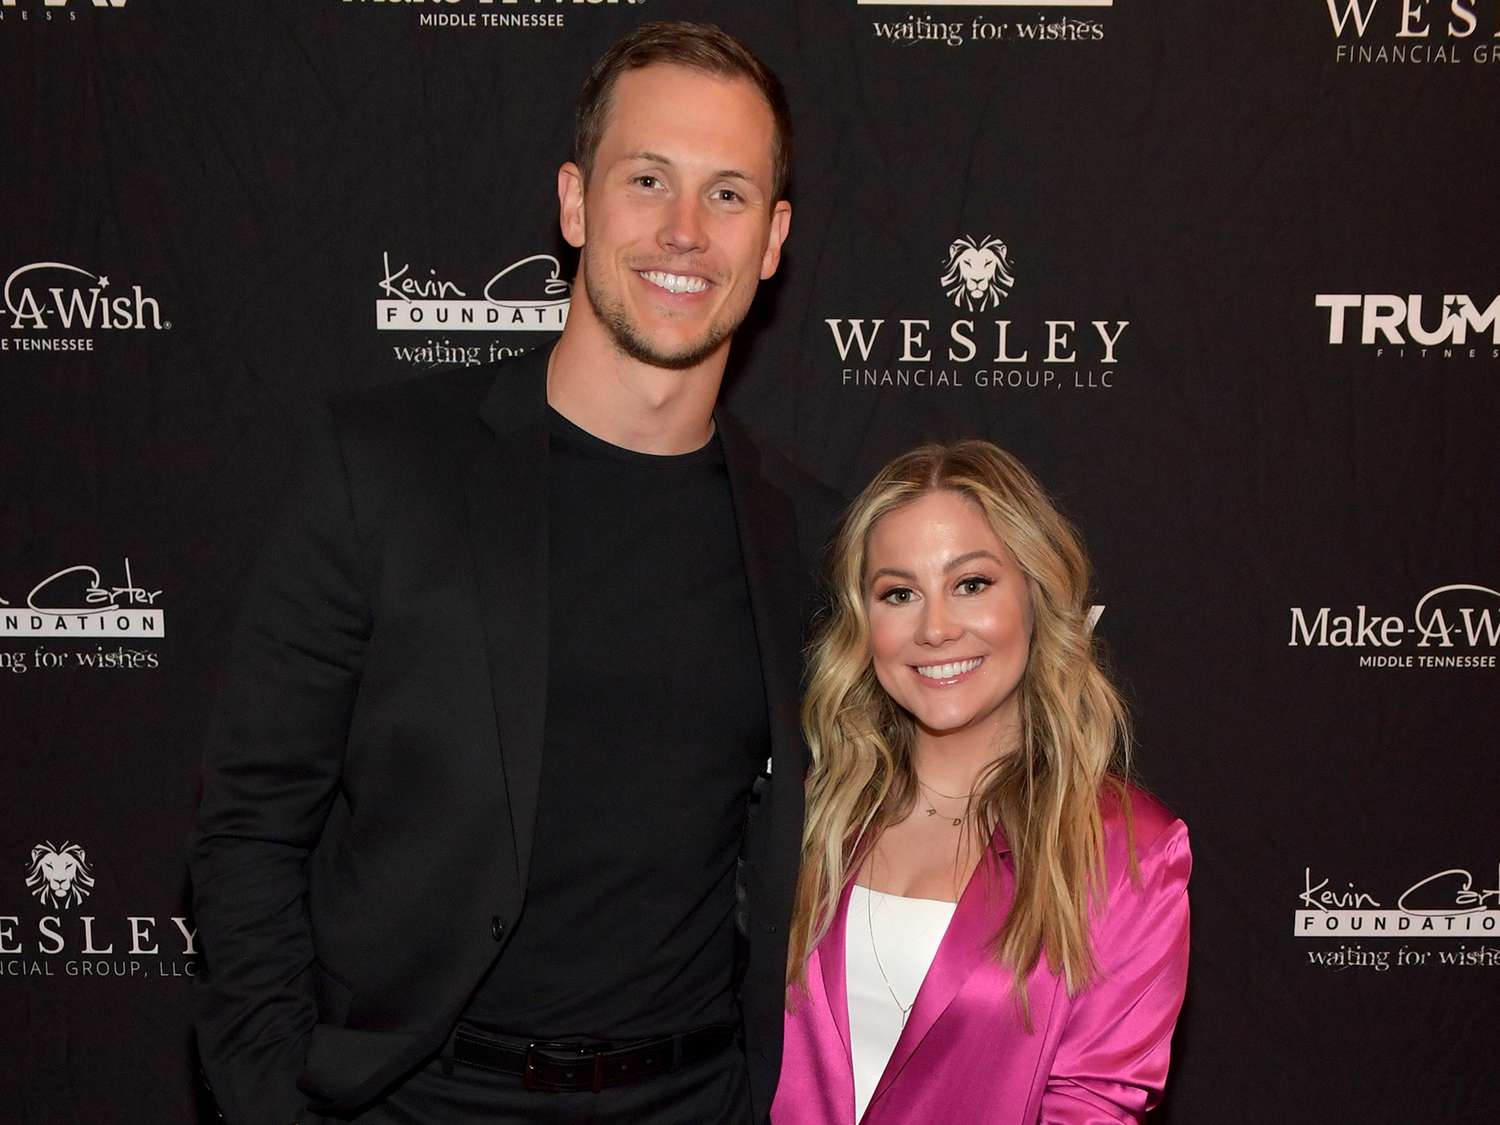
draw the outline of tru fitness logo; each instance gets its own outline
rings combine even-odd
[[[0,0],[0,23],[10,19],[17,19],[21,22],[70,23],[78,21],[78,11],[92,12],[97,10],[117,11],[126,7],[128,0]]]
[[[1315,295],[1315,305],[1327,314],[1327,343],[1334,346],[1355,345],[1372,349],[1376,357],[1415,358],[1500,358],[1500,296],[1476,300],[1467,294],[1446,293],[1434,298],[1423,294],[1376,294],[1324,293]]]

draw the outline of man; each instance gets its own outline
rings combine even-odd
[[[207,1077],[230,1125],[587,1121],[706,1125],[764,1119],[779,1072],[786,934],[801,830],[803,751],[796,725],[800,632],[812,565],[834,515],[833,495],[754,446],[715,406],[732,336],[761,281],[775,273],[788,227],[789,118],[778,80],[740,44],[712,26],[651,23],[614,46],[595,67],[580,97],[576,155],[558,174],[561,232],[582,254],[568,323],[557,344],[487,371],[444,374],[335,400],[311,435],[302,481],[253,578],[208,750],[191,866],[205,955],[198,1036]],[[752,812],[752,785],[769,763],[773,768]]]

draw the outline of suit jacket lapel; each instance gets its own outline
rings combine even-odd
[[[997,830],[990,850],[985,853],[962,894],[949,925],[915,999],[912,1011],[872,1096],[872,1104],[894,1082],[919,1045],[977,967],[991,956],[988,946],[1004,919],[1013,889],[1007,848],[1002,834]]]
[[[757,815],[766,822],[757,829],[770,833],[777,874],[793,881],[798,860],[803,809],[802,781],[806,766],[798,719],[798,701],[801,664],[801,616],[804,608],[795,510],[790,499],[762,477],[758,452],[743,431],[721,411],[715,416],[726,463],[757,640],[769,718],[774,798]]]
[[[477,603],[483,626],[515,850],[519,896],[524,896],[534,829],[542,760],[547,689],[548,593],[547,558],[548,527],[547,465],[549,432],[544,381],[551,348],[539,348],[503,365],[479,412],[493,433],[469,462],[466,482],[469,528],[475,561]]]
[[[825,993],[833,1020],[852,1069],[852,1056],[848,1012],[847,979],[847,939],[848,911],[855,880],[851,878],[846,884],[828,932],[819,944],[817,952]]]

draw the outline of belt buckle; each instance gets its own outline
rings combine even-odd
[[[597,1093],[602,1087],[603,1068],[601,1051],[580,1045],[546,1041],[534,1041],[528,1044],[525,1055],[522,1077],[523,1088],[529,1091],[546,1092],[576,1091],[590,1088]],[[590,1072],[587,1081],[572,1076],[586,1069]],[[561,1080],[555,1077],[557,1069],[569,1067]]]

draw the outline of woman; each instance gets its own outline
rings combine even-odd
[[[1087,1125],[1138,1121],[1159,1098],[1187,971],[1189,854],[1185,826],[1155,800],[1124,783],[1128,743],[1124,709],[1095,659],[1087,604],[1089,567],[1074,531],[1019,462],[987,442],[918,448],[890,463],[853,503],[835,544],[833,606],[815,641],[803,723],[813,754],[801,872],[791,938],[785,1056],[772,1125],[1032,1125]]]

